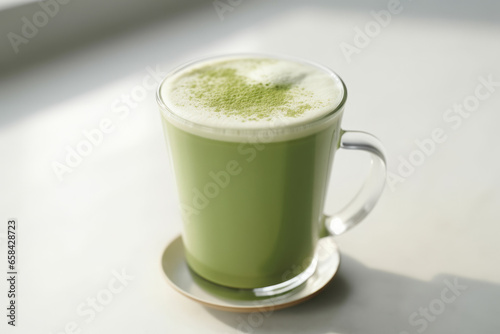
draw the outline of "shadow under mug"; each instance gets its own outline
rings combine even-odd
[[[287,125],[273,124],[269,127],[245,129],[216,128],[191,122],[179,116],[163,97],[161,88],[169,78],[203,62],[218,60],[218,56],[188,63],[168,74],[159,87],[157,97],[179,197],[183,220],[183,241],[187,263],[194,272],[206,280],[230,288],[249,289],[257,296],[270,296],[284,293],[304,283],[314,272],[317,261],[314,254],[318,239],[327,235],[340,235],[364,219],[374,207],[384,188],[386,172],[384,150],[378,139],[368,133],[341,129],[341,121],[347,96],[346,86],[339,76],[329,69],[311,62],[285,57],[251,54],[237,54],[228,57],[269,58],[289,60],[313,66],[324,71],[342,87],[342,99],[335,109],[318,119],[300,125]],[[337,214],[328,217],[323,212],[334,154],[339,149],[367,151],[371,156],[371,169],[364,184],[352,200]]]

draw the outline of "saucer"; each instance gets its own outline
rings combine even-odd
[[[200,277],[189,268],[185,260],[182,239],[180,235],[167,246],[162,255],[161,266],[167,280],[173,288],[183,295],[197,302],[209,307],[221,310],[236,312],[253,312],[258,311],[263,312],[276,310],[293,306],[309,299],[321,292],[333,278],[337,271],[340,263],[340,254],[337,246],[334,242],[332,237],[326,237],[319,240],[316,251],[317,265],[315,272],[305,283],[290,291],[280,295],[269,297],[256,297],[250,289],[241,289],[227,288],[208,281]]]

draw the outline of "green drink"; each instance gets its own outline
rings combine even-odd
[[[316,243],[324,231],[326,221],[331,234],[340,228],[347,229],[352,222],[338,217],[332,220],[322,214],[333,157],[343,135],[340,125],[346,94],[345,87],[338,76],[324,68],[304,62],[266,56],[242,55],[209,59],[187,65],[169,75],[161,85],[158,94],[164,128],[172,160],[183,217],[183,240],[187,262],[193,271],[209,281],[228,287],[252,289],[287,286],[291,288],[304,281],[314,270],[315,261],[314,254]],[[379,196],[381,186],[377,193],[370,191],[371,199]],[[369,211],[366,206],[357,210]]]

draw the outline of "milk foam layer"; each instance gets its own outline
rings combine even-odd
[[[252,56],[234,56],[208,60],[196,63],[181,70],[168,77],[160,88],[160,98],[170,111],[183,119],[199,125],[225,129],[249,129],[271,127],[273,128],[304,123],[320,118],[334,110],[342,100],[344,93],[343,85],[337,76],[318,67],[305,63],[281,59]]]

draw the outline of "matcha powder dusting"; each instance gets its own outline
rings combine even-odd
[[[237,61],[237,66],[233,66],[232,61],[221,62],[193,70],[185,74],[177,87],[185,93],[185,99],[182,104],[187,104],[198,109],[209,110],[224,116],[233,117],[246,121],[267,120],[282,117],[298,117],[311,108],[321,107],[322,103],[313,99],[313,93],[298,85],[304,76],[299,73],[283,73],[271,70],[276,67],[274,59],[241,59]]]

